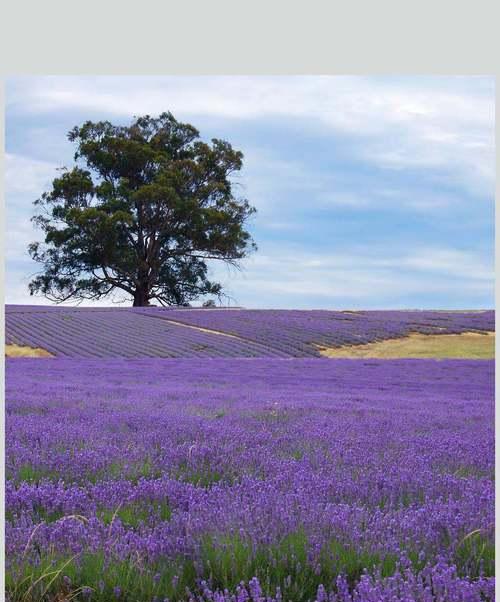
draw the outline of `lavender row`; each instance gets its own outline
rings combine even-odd
[[[97,600],[113,599],[113,588],[120,588],[118,599],[189,599],[184,588],[191,590],[193,600],[285,600],[352,601],[399,600],[492,600],[494,494],[493,361],[381,361],[304,359],[291,362],[270,359],[246,360],[49,360],[7,360],[6,419],[6,551],[11,583],[18,582],[47,559],[101,558],[105,569],[91,582],[77,582]],[[134,584],[110,579],[111,567],[138,559],[150,574],[151,597],[135,597],[126,589]],[[85,573],[79,564],[70,577],[75,582]],[[307,591],[301,577],[308,575]]]
[[[165,308],[87,308],[49,307],[40,309],[35,306],[7,306],[6,317],[6,343],[43,347],[58,356],[69,357],[319,357],[319,346],[332,347],[360,344],[408,335],[413,332],[429,334],[456,334],[469,331],[482,332],[494,330],[494,311],[474,312],[387,311],[353,312],[278,310],[206,310]],[[208,332],[196,328],[217,331]],[[180,325],[195,327],[189,329]]]
[[[317,346],[335,347],[360,344],[406,336],[412,333],[435,334],[457,334],[468,331],[479,332],[495,331],[494,311],[474,312],[392,311],[374,311],[352,312],[284,310],[251,310],[229,311],[185,310],[177,309],[166,311],[148,308],[141,310],[152,315],[163,315],[170,320],[229,333],[281,351],[292,357],[316,357],[320,355]]]
[[[68,357],[211,357],[279,357],[285,355],[278,350],[269,349],[258,343],[207,332],[159,319],[137,312],[120,309],[110,311],[59,308],[46,311],[6,312],[6,343],[42,347],[57,356]]]

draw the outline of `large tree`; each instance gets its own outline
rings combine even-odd
[[[42,264],[42,270],[29,284],[31,294],[39,293],[54,301],[98,299],[117,291],[130,295],[135,306],[144,306],[154,299],[163,305],[184,304],[206,294],[222,295],[222,286],[208,279],[207,260],[221,261],[236,266],[255,246],[246,227],[247,220],[255,210],[248,202],[235,196],[232,176],[241,169],[243,155],[224,140],[212,139],[210,144],[201,140],[198,131],[191,125],[178,122],[171,113],[163,113],[157,119],[147,116],[136,118],[130,126],[117,126],[107,121],[94,123],[89,121],[69,132],[68,139],[76,145],[75,164],[72,169],[64,168],[52,184],[52,189],[34,202],[38,212],[32,219],[46,235],[43,243],[35,242],[28,247],[31,257]]]

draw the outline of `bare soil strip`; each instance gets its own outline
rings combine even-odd
[[[437,334],[427,335],[419,333],[412,333],[406,337],[385,340],[366,344],[340,347],[339,348],[316,346],[322,356],[332,358],[376,358],[381,359],[426,358],[443,359],[447,358],[474,359],[493,359],[495,355],[495,332],[482,333],[474,332],[467,332],[460,334]]]
[[[29,357],[38,357],[36,358],[45,357],[43,358],[52,357],[56,357],[46,350],[42,348],[34,348],[27,346],[22,346],[14,344],[5,344],[5,356],[10,358]]]
[[[192,325],[183,322],[162,318],[160,317],[163,321],[177,326],[181,326],[199,331],[223,336],[247,342],[250,340],[238,336],[217,330],[210,329]]]
[[[202,327],[193,325],[177,320],[166,319],[166,318],[159,316],[148,316],[158,319],[160,319],[166,322],[177,326],[181,326],[199,331],[231,338],[235,339],[248,344],[251,344],[262,349],[271,350],[276,350],[272,346],[261,343],[255,340],[232,334],[223,331],[212,329]]]

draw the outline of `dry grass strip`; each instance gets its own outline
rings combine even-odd
[[[31,357],[54,357],[54,355],[42,348],[34,348],[27,346],[22,346],[14,344],[5,344],[5,356],[10,358]]]
[[[337,347],[339,348],[316,346],[323,356],[331,358],[373,358],[386,359],[409,358],[426,358],[443,359],[447,358],[474,359],[493,359],[495,355],[495,332],[482,333],[472,332],[468,332],[460,334],[435,334],[429,335],[418,333],[412,333],[408,336],[359,345]]]

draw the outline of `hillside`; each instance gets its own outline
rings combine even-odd
[[[18,350],[23,348],[40,349],[40,355],[80,358],[202,357],[211,358],[221,357],[264,358],[320,357],[323,353],[334,355],[336,349],[354,348],[359,350],[364,346],[383,341],[391,341],[420,334],[439,339],[440,335],[458,335],[462,333],[483,333],[495,331],[494,311],[465,312],[449,311],[359,311],[293,310],[248,310],[133,307],[105,308],[88,308],[6,305],[6,345]],[[493,350],[494,340],[490,339],[487,343]]]

